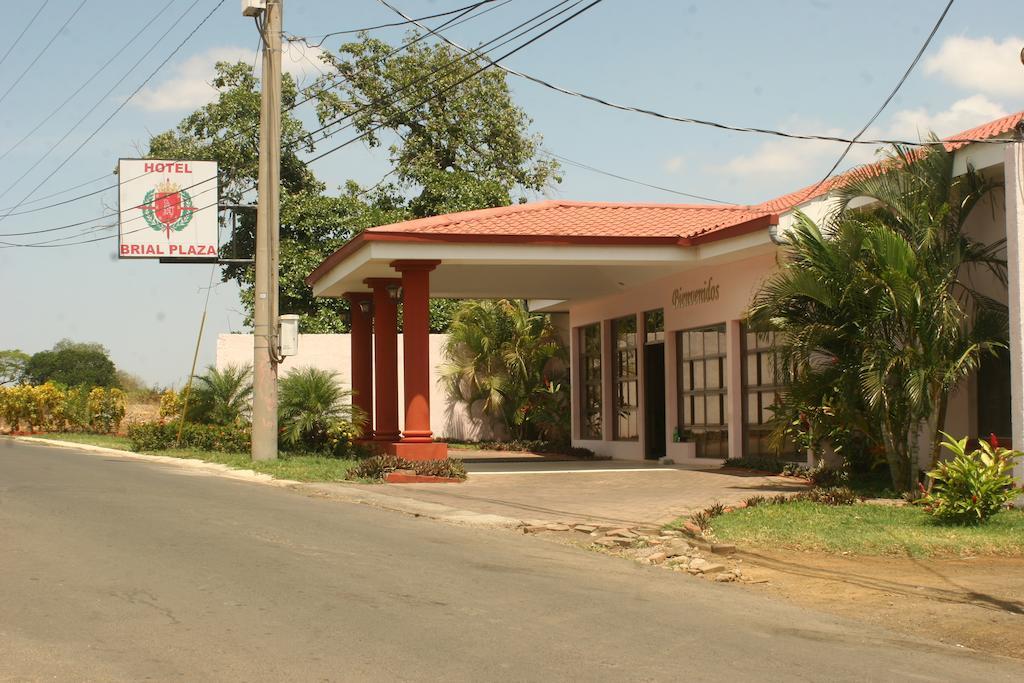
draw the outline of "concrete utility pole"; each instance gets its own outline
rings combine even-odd
[[[262,90],[260,122],[258,190],[255,267],[252,460],[272,460],[277,458],[278,421],[277,368],[280,359],[278,326],[279,200],[281,124],[281,41],[283,0],[267,0],[263,16]]]

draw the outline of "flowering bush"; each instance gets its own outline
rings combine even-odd
[[[94,432],[108,434],[117,432],[124,417],[126,408],[125,403],[125,394],[120,389],[114,388],[95,387],[88,393],[89,425]]]
[[[163,419],[173,419],[178,418],[181,414],[183,406],[182,395],[178,392],[169,388],[162,393],[160,397],[159,416]]]
[[[1013,474],[1014,462],[1022,453],[1001,447],[993,434],[988,441],[980,440],[976,450],[967,452],[967,438],[956,440],[944,433],[945,440],[941,445],[955,455],[952,460],[941,462],[928,475],[933,482],[932,490],[926,493],[920,501],[930,513],[940,520],[964,524],[976,524],[984,522],[1014,500],[1020,492],[1016,489]]]

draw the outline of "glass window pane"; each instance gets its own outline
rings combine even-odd
[[[720,359],[713,359],[706,362],[706,387],[710,389],[719,388],[722,386],[721,379],[721,364]]]
[[[720,396],[707,396],[707,405],[706,420],[708,424],[721,424]]]
[[[702,360],[693,362],[693,382],[694,390],[700,390],[705,388],[705,361]]]

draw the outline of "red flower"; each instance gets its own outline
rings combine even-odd
[[[994,448],[999,448],[1000,444],[997,437],[994,433],[990,433],[989,437],[989,441],[990,445]]]

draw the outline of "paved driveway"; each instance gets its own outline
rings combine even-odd
[[[802,490],[806,486],[790,478],[758,475],[736,470],[696,469],[617,461],[551,463],[467,463],[470,478],[463,484],[393,484],[375,488],[390,493],[473,511],[522,519],[526,521],[591,522],[637,525],[659,525],[717,502],[733,505],[755,494],[768,495]]]

